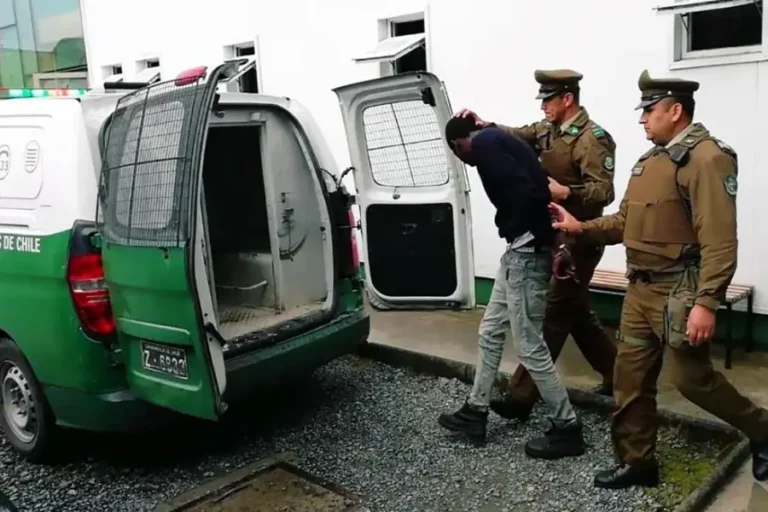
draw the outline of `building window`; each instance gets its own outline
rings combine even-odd
[[[113,65],[102,66],[102,83],[115,83],[123,81],[123,70],[121,65],[117,64]]]
[[[229,92],[254,93],[260,93],[259,80],[256,58],[256,46],[254,42],[248,42],[224,47],[224,55],[226,60],[246,58],[247,62],[241,66],[237,74],[226,83],[225,91]]]
[[[136,62],[136,74],[132,82],[151,84],[158,82],[162,79],[162,69],[160,65],[160,60],[157,58],[148,58]]]
[[[79,0],[0,0],[0,88],[62,87],[82,88],[87,86],[87,66]]]
[[[379,43],[372,49],[354,58],[356,63],[371,63],[376,62],[380,64],[380,71],[383,76],[416,71],[428,71],[425,22],[424,13],[418,13],[379,21]]]
[[[426,45],[425,40],[422,39],[422,43],[401,57],[392,62],[393,72],[396,74],[413,71],[426,71],[427,66]],[[425,23],[423,18],[417,20],[398,22],[390,22],[391,32],[391,37],[395,37],[411,35],[425,35]]]
[[[674,61],[679,61],[751,54],[759,54],[763,52],[765,40],[763,33],[765,29],[762,0],[679,0],[655,8],[659,14],[670,14],[674,17],[675,47]]]

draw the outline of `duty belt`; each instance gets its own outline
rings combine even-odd
[[[635,283],[639,281],[646,284],[673,281],[677,279],[684,270],[658,272],[654,271],[630,269],[626,272],[626,277],[630,283]]]

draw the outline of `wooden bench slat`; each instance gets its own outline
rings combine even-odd
[[[592,280],[590,282],[590,287],[600,289],[608,289],[616,291],[626,291],[630,281],[625,277],[625,272],[606,270],[595,270]],[[725,299],[727,303],[738,302],[750,296],[754,291],[754,286],[741,284],[731,284],[727,290]]]

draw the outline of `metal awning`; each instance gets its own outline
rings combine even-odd
[[[143,69],[135,76],[134,82],[140,82],[148,84],[152,84],[160,80],[161,70],[162,69],[158,66]]]
[[[423,44],[425,40],[425,33],[392,37],[384,40],[378,43],[376,47],[357,57],[352,59],[358,63],[364,63],[388,61],[393,61],[400,58]]]
[[[658,14],[665,14],[682,15],[696,12],[714,10],[741,6],[753,4],[757,4],[758,0],[677,0],[654,7]]]

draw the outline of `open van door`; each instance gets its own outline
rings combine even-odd
[[[226,410],[221,397],[227,385],[223,352],[207,269],[210,261],[202,209],[202,161],[211,111],[217,98],[217,83],[238,70],[235,62],[215,68],[207,81],[202,82],[207,68],[196,68],[174,80],[150,85],[122,97],[104,127],[102,161],[97,220],[101,241],[104,270],[129,385],[145,401],[199,418],[216,419]]]
[[[414,308],[470,308],[475,306],[474,275],[469,188],[464,165],[450,150],[444,138],[444,127],[452,113],[444,86],[432,73],[412,72],[347,85],[333,89],[340,102],[358,195],[365,252],[366,287],[372,305],[381,309]]]

